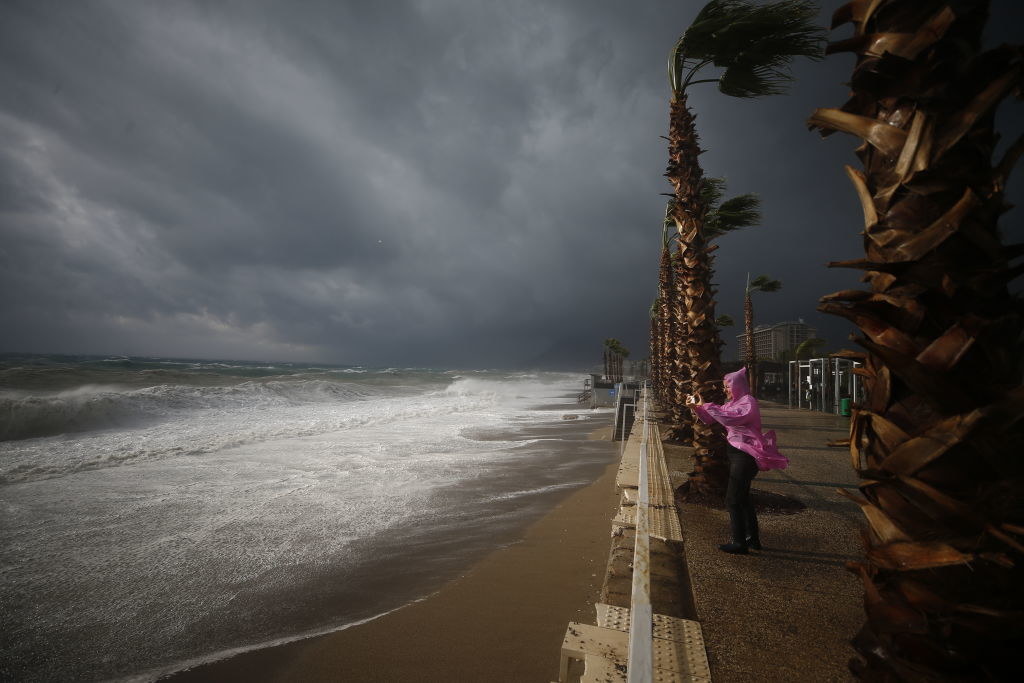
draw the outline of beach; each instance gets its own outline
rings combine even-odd
[[[522,532],[514,543],[491,553],[428,598],[363,624],[330,634],[244,654],[171,676],[168,680],[179,682],[262,680],[269,681],[542,681],[556,679],[562,639],[568,621],[589,621],[603,581],[608,552],[609,522],[619,502],[614,480],[617,462],[611,463],[596,481],[564,498],[557,506]],[[609,429],[603,428],[591,434],[591,439],[609,439]],[[617,443],[604,444],[613,459],[617,454]]]

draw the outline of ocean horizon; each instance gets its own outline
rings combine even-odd
[[[608,412],[579,408],[575,399],[585,375],[579,373],[346,366],[328,364],[110,356],[1,354],[0,365],[0,537],[5,638],[0,647],[2,678],[24,680],[108,679],[145,680],[237,652],[350,626],[424,597],[478,557],[504,543],[567,492],[588,483],[613,456],[604,442],[586,442],[586,434],[607,422]]]

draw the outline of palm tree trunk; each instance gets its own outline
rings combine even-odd
[[[650,320],[648,363],[645,375],[650,382],[651,388],[656,398],[659,396],[659,391],[660,381],[657,376],[659,363],[660,347],[660,324],[656,309]]]
[[[746,339],[745,362],[752,395],[757,396],[757,390],[758,386],[756,368],[756,353],[754,345],[753,330],[753,315],[752,298],[751,293],[746,291],[744,301],[744,328]]]
[[[680,264],[681,258],[671,258],[672,274],[672,282],[669,317],[670,324],[668,357],[672,360],[668,372],[668,403],[666,407],[669,413],[670,427],[667,431],[667,437],[676,440],[691,441],[693,434],[692,427],[693,417],[686,405],[686,397],[691,391],[691,373],[686,346],[687,325],[683,302],[684,294]]]
[[[851,100],[841,109],[817,110],[809,123],[826,131],[852,132],[866,141],[857,151],[864,171],[847,168],[865,212],[865,258],[833,265],[865,269],[870,291],[844,291],[824,297],[820,310],[853,320],[862,330],[868,399],[850,420],[852,464],[864,479],[858,501],[867,517],[864,560],[850,565],[864,583],[867,620],[853,643],[861,658],[850,662],[855,675],[870,680],[1010,680],[1019,676],[1024,636],[1024,419],[1024,389],[1021,385],[1022,302],[1009,293],[1007,283],[1023,270],[1010,264],[1024,249],[1002,246],[996,220],[1005,209],[1003,191],[1009,168],[1024,147],[1019,139],[1001,163],[992,165],[994,107],[1021,82],[1021,48],[1007,46],[982,54],[979,45],[988,7],[985,1],[890,0],[879,3],[852,2],[836,11],[834,25],[855,21],[855,37],[830,46],[830,51],[856,51]]]
[[[674,364],[674,348],[671,343],[672,312],[674,293],[673,272],[671,254],[668,245],[663,245],[659,267],[659,276],[658,299],[656,316],[659,326],[659,335],[657,341],[658,352],[657,389],[657,395],[664,410],[670,411],[674,396],[671,391],[670,386],[672,371]]]
[[[692,113],[690,113],[684,93],[671,103],[669,137],[669,162],[666,175],[674,187],[675,201],[673,216],[679,229],[680,267],[677,289],[681,292],[687,335],[682,350],[689,363],[691,375],[689,393],[699,393],[705,401],[719,403],[723,400],[720,346],[710,283],[711,269],[708,248],[702,231],[705,207],[699,191],[703,174],[698,158],[700,152]],[[725,440],[721,429],[693,420],[695,467],[688,480],[689,491],[704,494],[718,495],[724,490],[728,477],[728,469],[724,458]]]

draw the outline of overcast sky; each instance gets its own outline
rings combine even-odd
[[[310,361],[379,365],[507,366],[578,357],[577,367],[600,361],[600,340],[613,335],[645,357],[664,206],[668,97],[666,55],[704,1],[577,0],[263,1],[4,1],[0,13],[0,350]],[[754,101],[729,99],[707,84],[692,90],[706,174],[727,177],[730,194],[757,192],[763,199],[764,225],[721,239],[717,259],[718,311],[741,321],[745,273],[766,273],[783,281],[783,291],[756,297],[758,323],[804,318],[835,348],[848,345],[846,324],[814,312],[818,296],[857,285],[858,272],[825,269],[825,262],[861,256],[859,206],[841,166],[855,163],[853,138],[838,135],[822,140],[804,125],[814,107],[842,105],[852,55],[796,65],[793,94]],[[1018,0],[995,1],[991,40],[1020,42],[1023,11]],[[1008,133],[1021,131],[1021,104],[1008,101],[999,119]],[[1014,241],[1024,238],[1019,209],[1003,217],[1004,229]],[[726,359],[736,357],[735,328],[726,328]],[[1010,199],[1021,203],[1021,173],[1011,178]],[[822,23],[841,2],[825,2]]]

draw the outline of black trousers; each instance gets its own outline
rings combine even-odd
[[[755,510],[750,498],[751,482],[759,470],[753,457],[730,445],[726,448],[729,465],[729,477],[725,500],[730,517],[730,529],[733,543],[747,545],[747,538],[759,542],[759,531]]]

